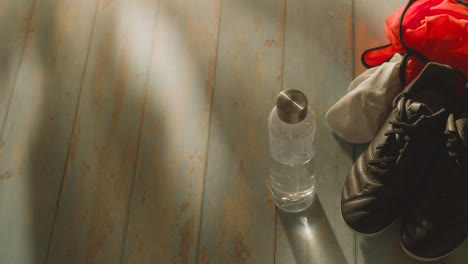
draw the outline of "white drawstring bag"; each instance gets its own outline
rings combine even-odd
[[[403,56],[397,53],[393,56],[389,62],[386,62],[381,65],[367,70],[352,81],[348,89],[348,93],[344,96],[334,105],[329,110],[326,115],[326,119],[329,125],[338,136],[351,143],[363,143],[370,142],[383,124],[392,110],[392,101],[404,88],[400,82],[399,75],[399,70]]]

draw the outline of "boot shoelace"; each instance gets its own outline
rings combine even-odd
[[[382,175],[390,175],[392,166],[398,163],[400,157],[408,145],[411,140],[409,133],[415,126],[415,125],[402,122],[398,120],[390,120],[389,123],[392,124],[392,129],[384,134],[387,138],[384,143],[380,144],[375,148],[381,150],[381,158],[372,159],[368,161],[368,165],[370,165],[370,169],[375,172]]]
[[[451,132],[446,132],[444,133],[446,142],[446,146],[448,153],[449,157],[454,160],[457,165],[462,168],[466,169],[467,165],[466,162],[468,162],[468,154],[467,156],[468,148],[468,142],[462,142],[462,140],[455,134],[457,133],[453,131]]]

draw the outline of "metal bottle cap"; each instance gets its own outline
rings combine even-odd
[[[277,97],[276,108],[277,106],[277,114],[280,120],[287,123],[292,124],[299,123],[307,117],[308,110],[307,105],[308,107],[308,101],[306,96],[301,91],[292,89],[281,91]]]

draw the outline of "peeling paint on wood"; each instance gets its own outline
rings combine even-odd
[[[23,46],[27,33],[22,28],[22,24],[27,28],[29,25],[31,14],[31,7],[33,0],[3,0],[0,4],[0,32],[1,36],[0,43],[0,87],[2,87],[0,90],[0,132],[2,131],[13,88],[13,85],[19,65]]]
[[[279,91],[281,86],[276,77],[281,74],[282,46],[284,42],[284,29],[285,1],[276,0],[272,1],[224,1],[220,28],[219,53],[216,72],[216,80],[210,129],[210,137],[202,216],[200,246],[200,259],[208,259],[213,263],[272,263],[274,255],[274,234],[275,210],[269,194],[269,188],[265,188],[266,170],[266,118],[273,105],[270,96],[272,90]]]
[[[96,1],[71,1],[66,2],[54,0],[38,1],[7,1],[1,3],[7,3],[5,15],[0,16],[0,30],[2,37],[0,44],[0,61],[7,63],[0,68],[0,123],[4,120],[5,100],[12,98],[8,115],[5,120],[1,141],[3,145],[0,163],[0,173],[10,169],[8,180],[0,181],[0,218],[3,224],[0,225],[0,234],[7,239],[0,241],[0,263],[45,263],[48,244],[51,234],[69,144],[78,97],[64,98],[66,93],[78,94],[80,87],[92,25]],[[75,14],[81,21],[71,20],[60,17],[53,19],[58,11]],[[60,24],[67,24],[67,31],[57,30]],[[14,91],[11,95],[11,89],[15,75]],[[71,31],[73,38],[68,35]],[[9,52],[8,56],[2,52]]]
[[[184,1],[160,0],[152,56],[152,62],[148,84],[148,94],[144,111],[143,129],[140,141],[140,150],[138,156],[136,177],[131,204],[127,237],[125,242],[123,262],[136,263],[197,263],[201,202],[205,168],[212,94],[215,83],[218,31],[221,1],[198,0]]]
[[[11,170],[9,170],[0,175],[0,180],[7,180],[11,178],[14,174],[15,173]]]
[[[143,8],[144,0],[132,1],[116,0],[111,2],[100,1],[96,15],[96,22],[91,40],[87,66],[84,75],[75,127],[70,145],[70,152],[50,250],[49,263],[75,262],[80,263],[118,263],[123,245],[124,234],[126,227],[131,188],[134,177],[134,171],[143,112],[141,106],[144,100],[147,79],[136,77],[140,74],[149,72],[150,58],[146,55],[151,53],[156,15],[156,8]],[[72,227],[68,223],[74,223]]]

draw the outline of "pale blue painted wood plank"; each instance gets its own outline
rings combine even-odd
[[[224,0],[222,6],[219,43],[219,50],[217,58],[216,79],[210,128],[210,133],[201,225],[200,252],[200,263],[273,263],[275,242],[275,210],[267,183],[268,176],[267,163],[267,119],[275,98],[281,87],[282,55],[284,36],[286,1],[282,0]]]
[[[341,217],[339,208],[341,188],[345,180],[346,174],[353,161],[353,146],[334,136],[324,118],[326,111],[337,101],[352,79],[353,67],[353,34],[352,1],[348,0],[336,1],[305,1],[288,1],[286,25],[286,42],[284,58],[284,89],[294,88],[304,91],[309,99],[310,103],[317,115],[317,136],[316,140],[317,152],[316,190],[321,203],[309,213],[317,216],[308,218],[319,223],[310,223],[309,231],[313,232],[313,236],[310,241],[301,237],[301,233],[294,234],[295,228],[300,228],[301,222],[301,216],[291,216],[292,220],[286,225],[277,225],[277,230],[281,228],[289,229],[293,235],[288,236],[288,242],[299,240],[302,245],[291,245],[297,263],[354,263],[355,257],[355,237],[353,232],[348,229]],[[281,251],[282,242],[277,239],[277,252]],[[318,248],[323,247],[320,253],[314,254],[314,245]]]
[[[47,0],[34,2],[26,15],[12,11],[11,15],[19,15],[23,21],[12,26],[11,30],[22,28],[26,34],[20,67],[16,80],[11,104],[1,140],[0,163],[0,263],[44,263],[54,219],[65,162],[74,119],[83,70],[97,1],[70,1]],[[10,17],[13,23],[20,22],[15,17]],[[6,1],[7,4],[14,8],[13,1]],[[8,11],[8,5],[5,10],[1,9],[0,13]],[[5,1],[1,1],[0,6],[4,5]],[[16,56],[13,50],[11,56]]]
[[[24,45],[24,41],[28,32],[33,10],[33,0],[4,0],[0,2],[0,89],[0,137],[10,101],[14,83],[20,62],[20,58]]]
[[[145,106],[143,125],[136,176],[129,218],[127,239],[125,244],[123,263],[197,263],[197,256],[201,205],[207,150],[210,110],[214,81],[220,9],[221,0],[160,0],[155,41],[153,46],[152,63],[148,85],[148,94]]]
[[[99,1],[99,2],[80,99],[65,175],[48,261],[50,263],[116,263],[120,261],[134,172],[141,125],[144,100],[150,62],[154,28],[156,19],[156,1],[136,0]]]

